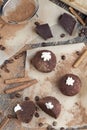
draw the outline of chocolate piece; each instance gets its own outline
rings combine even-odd
[[[19,110],[16,112],[18,120],[21,122],[29,123],[32,119],[35,112],[35,104],[31,101],[24,101],[24,103],[23,101],[21,105],[20,105],[22,109],[23,110]]]
[[[58,20],[59,20],[60,25],[65,29],[65,31],[71,35],[72,35],[74,28],[76,24],[76,22],[74,18],[70,15],[66,13],[64,13],[64,14],[60,16]]]
[[[48,24],[41,24],[41,25],[37,22],[35,22],[36,26],[35,31],[36,29],[37,34],[39,34],[43,39],[47,40],[48,38],[52,38],[53,36],[50,28]]]
[[[50,96],[46,97],[45,97],[41,99],[38,101],[37,100],[37,105],[46,113],[55,118],[57,118],[59,116],[61,109],[61,105],[59,101],[55,98]]]
[[[59,88],[61,92],[65,95],[69,96],[73,96],[77,94],[77,92],[78,94],[81,88],[81,81],[78,76],[77,76],[73,74],[67,74],[61,78],[59,82]]]
[[[32,61],[31,59],[32,63],[36,69],[40,71],[45,73],[53,71],[56,65],[56,57],[54,53],[48,50],[40,50],[42,51],[38,51],[32,59]],[[49,59],[48,60],[48,58],[49,58]]]

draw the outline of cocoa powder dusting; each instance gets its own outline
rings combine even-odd
[[[16,9],[14,11],[10,12],[9,13],[7,17],[9,21],[15,21],[20,22],[26,20],[28,18],[32,17],[33,13],[34,15],[35,9],[35,4],[34,0],[22,0],[20,4],[21,5],[18,5]]]

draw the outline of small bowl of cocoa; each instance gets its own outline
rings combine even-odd
[[[3,5],[1,18],[7,23],[12,24],[22,24],[27,22],[35,15],[38,10],[39,6],[38,0],[9,0]]]

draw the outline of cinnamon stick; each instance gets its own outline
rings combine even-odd
[[[7,117],[6,116],[0,124],[0,130],[4,130],[3,129],[8,123],[10,119]]]
[[[83,26],[87,25],[86,24],[83,20],[72,7],[69,7],[70,12],[74,15]]]
[[[25,82],[29,82],[30,80],[30,78],[28,77],[23,77],[25,78],[20,78],[8,79],[4,81],[5,83],[6,84],[20,83]]]
[[[32,79],[34,80],[31,80],[27,83],[23,84],[25,85],[21,85],[13,88],[10,88],[4,91],[6,94],[14,93],[15,92],[23,90],[26,88],[27,88],[37,83],[38,81],[36,79]]]
[[[83,53],[76,61],[73,66],[75,68],[77,68],[81,63],[87,55],[87,48]]]

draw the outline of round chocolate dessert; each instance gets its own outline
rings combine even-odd
[[[61,105],[59,101],[54,97],[50,96],[46,96],[48,97],[45,97],[41,99],[38,101],[37,100],[37,104],[44,112],[53,117],[56,118],[58,117],[61,111]]]
[[[65,95],[69,96],[73,96],[79,93],[79,92],[81,88],[81,81],[79,77],[73,74],[67,74],[61,78],[59,82],[59,88],[61,92]]]
[[[54,53],[48,50],[40,50],[42,51],[38,51],[32,59],[31,61],[35,68],[40,71],[42,72],[46,72],[45,73],[53,71],[56,65],[56,57]]]
[[[14,109],[15,114],[16,112],[17,118],[20,122],[22,122],[29,123],[32,119],[36,109],[35,104],[31,101],[25,101],[20,104],[17,104]]]

